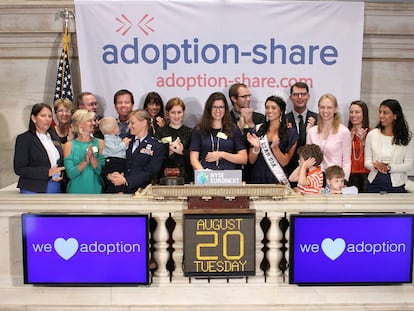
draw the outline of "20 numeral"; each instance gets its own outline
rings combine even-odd
[[[222,253],[224,258],[228,260],[238,260],[244,256],[244,234],[239,231],[228,231],[223,234],[222,240],[223,238],[223,246]],[[196,256],[198,260],[218,260],[218,256],[201,256],[202,248],[217,248],[219,239],[218,232],[214,231],[197,231],[196,234],[198,236],[212,236],[213,240],[212,242],[204,243],[198,243],[196,246]],[[239,254],[233,256],[228,254],[228,238],[231,236],[239,236]]]

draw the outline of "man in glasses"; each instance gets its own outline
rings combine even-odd
[[[306,83],[302,82],[297,82],[291,86],[290,91],[290,99],[293,105],[293,110],[286,115],[288,126],[296,129],[298,133],[299,137],[296,150],[301,146],[306,145],[306,133],[307,129],[317,124],[317,118],[318,114],[314,112],[307,109],[307,105],[310,98],[309,87]],[[299,158],[296,151],[295,152],[286,168],[289,175],[298,165],[298,160]]]
[[[252,96],[248,88],[245,84],[240,83],[236,83],[231,85],[229,89],[229,97],[231,101],[233,106],[230,113],[235,124],[238,126],[242,133],[247,150],[249,150],[249,143],[247,140],[247,133],[254,129],[255,125],[263,123],[266,121],[265,116],[262,114],[254,111],[250,106]],[[249,182],[250,180],[250,174],[251,166],[248,162],[247,164],[243,166],[243,180]]]
[[[89,92],[83,92],[78,95],[77,99],[77,103],[78,109],[85,109],[96,114],[96,120],[95,125],[94,136],[97,138],[103,139],[104,137],[100,130],[99,129],[99,121],[102,117],[98,114],[98,110],[99,106],[96,97],[93,93]]]
[[[95,95],[90,92],[83,92],[78,95],[77,100],[78,109],[85,109],[89,111],[93,112],[98,115],[98,104]]]
[[[229,97],[232,103],[233,107],[231,111],[231,115],[235,124],[239,127],[245,137],[245,135],[250,129],[254,128],[256,124],[260,124],[265,122],[265,118],[263,114],[253,111],[253,108],[250,107],[251,97],[252,97],[247,86],[241,83],[236,83],[231,85],[229,89]]]

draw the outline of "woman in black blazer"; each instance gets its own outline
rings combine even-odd
[[[63,151],[59,139],[51,126],[52,122],[52,108],[45,103],[35,104],[32,108],[29,124],[29,130],[17,136],[15,145],[14,164],[14,170],[19,179],[17,186],[21,193],[61,193],[61,188],[62,174],[64,169],[63,165]]]

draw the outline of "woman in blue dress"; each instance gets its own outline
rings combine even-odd
[[[190,147],[190,158],[191,164],[194,170],[206,169],[219,170],[230,170],[239,169],[247,163],[247,152],[240,129],[234,123],[231,117],[228,104],[225,95],[220,92],[215,92],[210,95],[206,102],[200,122],[193,132]]]

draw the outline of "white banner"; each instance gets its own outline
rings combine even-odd
[[[364,6],[363,2],[287,1],[212,1],[188,1],[184,0],[168,1],[75,0],[77,37],[82,83],[82,90],[95,93],[106,115],[116,116],[113,103],[113,94],[120,89],[128,89],[133,92],[135,99],[135,108],[141,108],[146,94],[151,91],[159,92],[165,104],[170,97],[182,97],[187,107],[185,124],[192,126],[197,122],[209,93],[220,91],[227,95],[229,86],[236,81],[247,84],[253,96],[252,105],[257,111],[264,112],[264,102],[267,96],[274,94],[289,96],[290,86],[297,81],[304,81],[311,87],[309,108],[317,112],[317,101],[322,94],[329,92],[337,96],[345,124],[349,103],[360,97]]]

